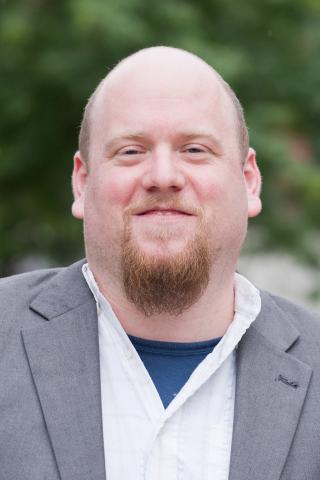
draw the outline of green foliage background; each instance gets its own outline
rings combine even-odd
[[[77,146],[78,129],[84,104],[96,84],[118,60],[140,48],[161,44],[185,48],[201,56],[216,68],[234,88],[244,106],[251,136],[251,143],[256,150],[264,179],[264,213],[253,222],[254,231],[258,232],[255,248],[291,251],[315,266],[319,265],[320,195],[320,4],[319,0],[161,0],[23,0],[0,0],[0,226],[0,274],[11,273],[14,263],[29,254],[42,253],[58,262],[66,263],[82,255],[82,226],[70,216],[71,195],[70,180],[73,153]]]

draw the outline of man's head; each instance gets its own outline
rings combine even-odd
[[[197,301],[210,281],[220,281],[224,275],[232,275],[245,236],[248,216],[256,216],[260,210],[260,175],[255,163],[255,154],[248,146],[248,138],[241,107],[232,91],[216,72],[201,59],[187,52],[167,47],[155,47],[138,52],[119,63],[100,84],[89,101],[85,114],[80,136],[80,152],[76,153],[73,177],[74,200],[73,215],[84,220],[86,252],[91,268],[101,283],[116,282],[130,300],[147,315],[164,312],[179,313]]]

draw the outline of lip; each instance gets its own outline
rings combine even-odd
[[[148,215],[157,215],[161,216],[161,215],[165,216],[176,215],[180,215],[191,216],[192,214],[188,212],[183,210],[166,208],[160,208],[157,207],[145,210],[144,210],[136,214],[139,216]]]

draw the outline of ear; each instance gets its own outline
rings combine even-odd
[[[249,148],[248,155],[245,163],[243,168],[245,180],[247,188],[248,208],[248,217],[254,217],[258,215],[261,211],[262,207],[260,196],[262,183],[262,178],[258,167],[256,163],[256,152],[251,148]]]
[[[84,213],[84,200],[85,196],[86,184],[88,173],[88,168],[86,162],[83,160],[79,151],[78,150],[74,156],[74,163],[72,177],[72,185],[74,200],[72,206],[72,213],[74,217],[79,219],[83,219]]]

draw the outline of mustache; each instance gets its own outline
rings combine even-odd
[[[157,194],[158,195],[153,195],[142,201],[135,202],[124,209],[124,216],[127,217],[131,215],[137,215],[149,210],[152,210],[156,208],[159,208],[167,210],[174,210],[181,211],[190,215],[202,217],[204,214],[203,208],[201,206],[195,205],[189,201],[186,201],[182,199],[174,198],[170,195],[170,196],[161,195]]]

